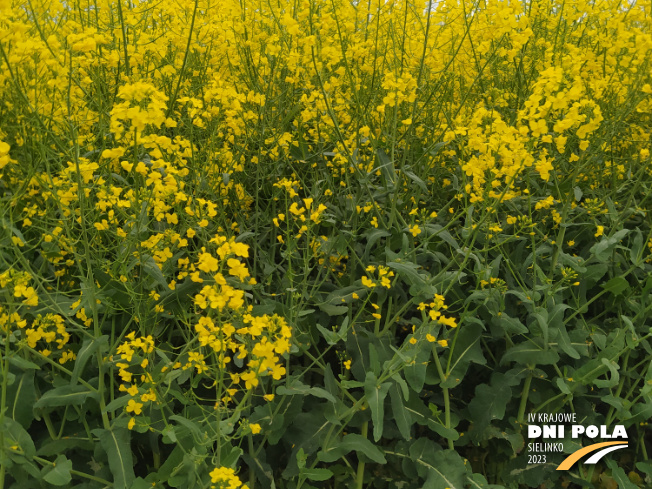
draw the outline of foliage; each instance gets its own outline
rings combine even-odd
[[[0,410],[0,487],[228,488],[403,488],[648,487],[652,482],[647,422],[652,415],[652,351],[649,312],[652,307],[651,144],[650,6],[647,2],[506,0],[420,2],[316,0],[290,2],[183,0],[175,2],[0,0],[0,304],[2,392]],[[631,443],[607,462],[554,471],[560,460],[528,465],[526,422],[529,413],[573,412],[585,424],[625,425]],[[576,440],[565,440],[568,454],[579,447]]]

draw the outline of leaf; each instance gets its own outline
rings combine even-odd
[[[563,378],[559,377],[557,377],[556,381],[555,381],[561,392],[567,395],[572,395],[572,393],[568,385]]]
[[[130,431],[125,428],[114,427],[110,429],[95,429],[91,432],[98,437],[101,445],[108,457],[109,466],[114,479],[114,489],[129,489],[135,478],[130,440]]]
[[[324,462],[334,462],[351,451],[355,451],[366,456],[373,461],[380,464],[385,464],[386,460],[381,450],[369,440],[361,435],[357,434],[346,434],[341,441],[330,447],[326,447],[317,454],[318,459]]]
[[[67,385],[49,390],[34,404],[34,408],[57,407],[72,405],[82,405],[88,397],[97,398],[97,394],[89,391],[87,387],[79,385]]]
[[[397,271],[399,275],[408,285],[413,286],[415,285],[420,286],[425,286],[426,284],[425,276],[421,275],[417,271],[420,267],[416,263],[410,262],[401,262],[393,261],[386,263],[389,267]]]
[[[460,246],[454,237],[442,226],[438,224],[427,224],[423,227],[423,231],[426,237],[433,236],[440,238],[448,244],[455,250],[459,250]]]
[[[636,228],[634,232],[635,232],[635,236],[632,243],[630,250],[630,258],[632,262],[642,268],[640,257],[642,257],[643,251],[644,249],[643,236],[640,229]]]
[[[308,479],[315,481],[324,481],[329,479],[333,476],[333,472],[327,469],[319,468],[305,469],[301,469],[300,474]]]
[[[141,257],[141,264],[143,273],[151,278],[157,284],[164,290],[168,290],[168,284],[162,271],[152,256],[144,254]]]
[[[572,358],[579,359],[580,355],[574,347],[573,347],[564,323],[564,311],[571,307],[565,304],[556,304],[550,309],[548,318],[549,326],[553,332],[557,334],[559,347],[568,355]]]
[[[586,267],[586,272],[580,277],[589,283],[586,285],[592,285],[596,283],[606,274],[608,270],[608,266],[604,264],[594,264]]]
[[[432,456],[432,464],[428,464],[428,477],[422,489],[465,489],[464,483],[466,471],[464,460],[454,450],[443,450],[434,453]]]
[[[631,230],[626,229],[622,229],[610,237],[604,237],[589,250],[595,257],[599,261],[604,263],[604,262],[608,261],[612,252],[618,244]]]
[[[580,187],[576,186],[573,190],[576,202],[578,202],[582,199],[583,193]]]
[[[401,390],[403,394],[404,399],[407,401],[409,400],[409,388],[406,382],[400,375],[400,373],[395,374],[391,377],[397,382],[397,385],[401,387]]]
[[[387,237],[392,236],[390,232],[386,230],[377,228],[372,228],[366,232],[364,236],[366,237],[367,241],[364,252],[363,257],[363,261],[365,262],[369,261],[369,257],[372,249],[376,242],[383,237]]]
[[[36,452],[34,443],[29,433],[16,421],[8,417],[4,417],[3,427],[5,448],[14,446],[18,446],[22,449],[25,459],[32,460]]]
[[[410,413],[405,407],[398,385],[395,382],[391,387],[389,393],[394,419],[401,434],[406,440],[410,440],[410,429],[413,423]]]
[[[475,323],[462,326],[454,343],[454,347],[450,354],[450,372],[447,378],[441,383],[441,387],[448,388],[454,387],[459,384],[465,375],[469,365],[472,362],[482,365],[486,365],[486,360],[483,355],[479,340],[482,334],[483,327]]]
[[[404,372],[405,379],[414,392],[420,392],[423,388],[427,370],[428,361],[432,353],[428,343],[423,341],[418,343],[418,348],[414,363],[406,365]]]
[[[618,484],[618,489],[638,489],[638,486],[631,482],[627,476],[622,468],[618,466],[615,460],[610,459],[606,461],[607,466],[611,469],[611,476]]]
[[[72,467],[72,462],[67,459],[65,455],[60,454],[55,461],[53,468],[44,475],[43,479],[47,482],[53,485],[60,486],[68,484],[72,479],[71,473]]]
[[[319,387],[311,387],[302,383],[302,382],[297,379],[293,379],[288,386],[280,386],[276,389],[276,393],[280,395],[311,395],[316,397],[325,399],[333,403],[337,402],[333,395],[324,389]]]
[[[609,380],[602,380],[596,379],[594,382],[595,385],[600,388],[609,388],[613,387],[618,384],[619,380],[619,374],[618,370],[620,367],[616,362],[608,360],[607,358],[602,358],[601,363],[606,366],[609,370],[611,375]]]
[[[79,376],[88,361],[99,348],[108,346],[108,335],[103,335],[98,338],[85,339],[77,354],[71,377],[71,385],[75,385],[78,381]]]
[[[379,441],[382,435],[384,418],[384,401],[389,389],[392,384],[388,382],[378,385],[378,380],[373,372],[368,371],[366,375],[364,386],[365,395],[371,411],[374,428],[373,429],[374,441]]]
[[[468,482],[471,484],[470,489],[503,489],[504,486],[501,486],[488,483],[484,476],[478,473],[472,473],[468,478]]]
[[[444,424],[433,419],[429,419],[427,424],[429,428],[439,435],[450,440],[455,441],[459,438],[459,434],[455,429],[451,428],[447,428]]]
[[[34,418],[33,407],[36,400],[36,394],[34,381],[35,375],[34,370],[30,369],[17,375],[15,380],[11,385],[7,386],[7,412],[10,416],[13,419],[26,429],[28,430]]]
[[[614,295],[619,295],[630,287],[629,282],[623,277],[618,276],[611,279],[606,283],[602,285],[602,288],[610,292]]]
[[[543,340],[544,347],[548,345],[549,332],[548,323],[548,311],[540,307],[538,307],[535,312],[530,315],[535,318],[542,332]],[[533,334],[537,334],[534,331]]]
[[[394,188],[396,178],[395,167],[393,162],[383,149],[378,148],[376,153],[380,164],[379,168],[385,180],[384,185],[389,188]]]
[[[500,313],[500,316],[492,316],[492,324],[501,328],[505,332],[509,334],[523,334],[528,332],[527,328],[519,319],[511,317],[505,313]]]
[[[346,314],[349,310],[348,306],[335,306],[327,303],[323,303],[318,305],[321,310],[330,316],[336,316]]]
[[[524,366],[531,365],[544,365],[555,364],[559,359],[558,353],[553,349],[544,350],[540,343],[533,340],[520,343],[508,349],[502,357],[500,363],[502,365],[514,362]]]
[[[8,356],[9,363],[23,370],[34,369],[40,369],[40,367],[34,363],[16,355]]]
[[[504,417],[507,404],[512,399],[512,394],[510,386],[504,381],[505,375],[496,372],[491,379],[491,387],[483,383],[475,388],[475,395],[468,406],[474,425],[477,424],[479,429],[482,429],[490,424],[491,420],[496,419],[500,420]]]

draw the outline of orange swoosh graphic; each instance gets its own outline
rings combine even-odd
[[[556,470],[567,470],[571,468],[574,464],[576,462],[585,455],[601,448],[613,445],[622,444],[627,444],[627,441],[615,441],[611,442],[605,442],[593,444],[582,448],[574,452],[570,455],[558,466]]]

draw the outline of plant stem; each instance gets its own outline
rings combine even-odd
[[[365,462],[359,460],[356,478],[356,482],[355,489],[363,489],[364,476]],[[365,421],[362,426],[361,435],[366,439],[368,432],[368,421]]]
[[[449,429],[451,428],[450,405],[450,400],[449,389],[442,387],[444,402],[445,427]],[[448,377],[443,371],[436,349],[436,346],[433,346],[433,356],[435,360],[435,365],[437,369],[442,384]],[[452,450],[454,449],[454,444],[452,438],[447,438],[448,448]]]

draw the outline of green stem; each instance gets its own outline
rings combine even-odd
[[[521,399],[517,418],[517,422],[522,426],[525,422],[525,411],[529,394],[530,387],[533,375],[531,372],[526,379],[524,385],[521,396]]]
[[[4,489],[5,475],[6,468],[5,463],[4,422],[7,395],[7,388],[9,368],[9,346],[10,342],[9,333],[9,324],[5,324],[6,330],[4,355],[0,352],[0,362],[2,365],[2,380],[0,406],[0,485],[0,489]]]
[[[355,489],[363,489],[364,476],[365,464],[363,461],[359,461],[358,466],[356,478],[356,482]],[[366,439],[368,432],[368,421],[365,421],[362,426],[361,435]]]
[[[445,426],[448,430],[451,428],[450,401],[449,389],[443,387],[442,390],[443,391],[444,403]],[[436,350],[436,346],[433,346],[433,354],[435,361],[435,365],[441,381],[443,384],[447,380],[448,376],[444,373]],[[448,446],[449,449],[453,450],[454,448],[453,440],[451,438],[447,438]]]

